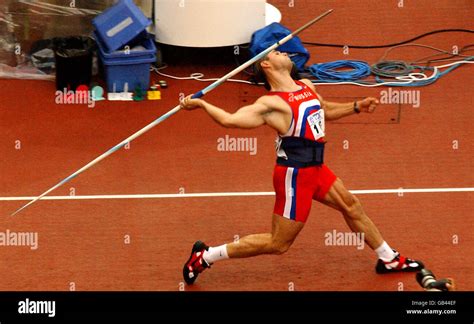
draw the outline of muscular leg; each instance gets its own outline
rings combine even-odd
[[[321,202],[341,212],[344,216],[346,222],[353,232],[364,233],[366,243],[374,250],[380,246],[384,241],[378,229],[364,211],[360,202],[356,196],[355,196],[346,189],[341,179],[337,178],[329,191]]]
[[[329,191],[321,202],[337,210],[341,211],[344,216],[346,222],[353,232],[364,233],[365,241],[377,254],[379,259],[376,265],[376,272],[380,274],[394,272],[411,272],[421,270],[424,266],[422,262],[404,257],[390,248],[390,247],[383,239],[379,231],[375,225],[365,213],[359,200],[345,188],[341,180],[338,177]]]
[[[272,225],[272,232],[270,233],[248,235],[240,239],[238,242],[227,244],[227,251],[229,258],[243,258],[250,257],[262,254],[281,254],[287,251],[292,244],[298,234],[304,226],[304,222],[298,222],[290,220],[278,215],[273,214]]]

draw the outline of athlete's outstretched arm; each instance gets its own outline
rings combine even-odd
[[[322,101],[322,107],[325,112],[325,120],[335,120],[357,113],[355,109],[359,109],[359,112],[366,112],[371,113],[375,111],[375,109],[379,102],[376,98],[370,97],[355,102],[339,103],[334,102]]]
[[[326,101],[318,94],[319,98],[320,98],[321,106],[324,111],[326,120],[336,120],[357,113],[354,107],[354,102],[339,103]],[[356,102],[356,106],[359,112],[366,112],[371,113],[375,111],[375,109],[379,102],[376,98],[370,97],[365,98]],[[316,89],[309,79],[305,79],[300,80],[307,85],[316,93]]]
[[[255,128],[265,124],[264,116],[271,111],[268,107],[259,100],[257,100],[254,104],[243,107],[234,113],[230,113],[201,99],[192,99],[188,95],[181,103],[181,108],[189,110],[200,108],[204,109],[218,124],[228,128],[244,128],[246,129]]]

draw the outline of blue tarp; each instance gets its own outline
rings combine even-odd
[[[279,23],[273,23],[255,32],[252,37],[249,50],[252,56],[256,55],[291,33],[289,30]],[[308,50],[303,45],[301,41],[298,37],[294,37],[289,41],[282,45],[277,49],[280,51],[295,55],[290,56],[292,60],[296,65],[299,71],[303,71],[306,64],[310,57]]]

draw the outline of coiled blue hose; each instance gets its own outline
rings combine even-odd
[[[336,61],[325,63],[311,65],[308,70],[318,79],[322,82],[329,82],[354,81],[362,79],[370,75],[371,71],[370,66],[366,62],[353,60],[340,60]]]

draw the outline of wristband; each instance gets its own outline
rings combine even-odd
[[[354,104],[353,108],[355,113],[359,114],[361,112],[360,109],[357,104],[357,101],[354,101]]]

